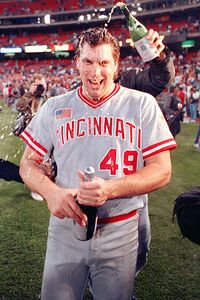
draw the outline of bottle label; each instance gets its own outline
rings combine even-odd
[[[139,54],[142,58],[144,62],[146,62],[150,61],[159,56],[158,52],[156,47],[152,46],[147,39],[146,36],[135,42],[134,41],[134,45],[137,50]]]

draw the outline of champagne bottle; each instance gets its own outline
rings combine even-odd
[[[97,222],[97,207],[91,206],[86,206],[78,203],[78,200],[77,202],[81,209],[87,216],[88,219],[86,227],[83,227],[76,222],[74,222],[74,228],[73,232],[75,237],[79,240],[84,241],[86,241],[92,238],[96,230]],[[87,181],[91,181],[93,180],[95,175],[95,171],[93,167],[87,167],[84,172],[84,180]]]
[[[134,17],[130,12],[127,7],[127,5],[122,2],[118,2],[117,4],[118,5],[125,16],[128,22],[128,26],[131,38],[133,40],[134,44],[135,47],[142,58],[144,62],[146,62],[150,61],[159,56],[158,52],[156,47],[151,45],[147,39],[146,36],[148,32],[147,28]]]

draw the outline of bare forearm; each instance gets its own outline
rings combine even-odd
[[[23,179],[25,184],[29,186],[31,190],[33,190],[37,192],[43,196],[47,202],[48,208],[51,213],[55,216],[62,219],[66,217],[73,219],[81,225],[85,226],[87,221],[87,217],[76,203],[75,199],[77,195],[77,188],[65,188],[57,186],[54,182],[52,182],[48,176],[48,172],[44,166],[37,163],[41,158],[36,152],[32,151],[30,147],[27,146],[21,160],[20,167],[20,174]]]
[[[80,186],[77,197],[80,203],[85,205],[94,206],[99,206],[103,205],[106,201],[110,199],[123,198],[131,197],[148,193],[158,189],[164,186],[169,182],[171,175],[171,166],[168,153],[167,153],[157,158],[159,159],[152,163],[152,159],[148,160],[146,166],[134,174],[121,177],[121,178],[110,180],[104,180],[100,177],[96,177],[93,181],[89,182],[80,181]]]
[[[20,167],[20,174],[24,182],[30,189],[35,191],[42,195],[45,199],[48,199],[48,195],[56,191],[57,187],[49,178],[45,173],[41,167],[34,161],[30,159],[25,159],[21,162]]]
[[[103,205],[106,201],[110,199],[123,198],[131,197],[148,193],[158,189],[165,186],[169,182],[171,175],[171,167],[170,154],[167,150],[145,159],[145,166],[136,172],[135,174],[127,175],[117,179],[105,180],[99,177],[95,177],[93,181],[87,182],[81,181],[80,183],[79,190],[77,196],[79,203],[86,205],[95,206],[99,206]],[[79,173],[79,177],[82,178],[83,174]]]
[[[151,165],[145,167],[136,173],[132,175],[125,176],[116,180],[110,180],[106,182],[107,197],[110,199],[122,197],[128,197],[145,194],[156,190],[163,187],[168,184],[171,176],[171,170],[167,169],[168,170],[159,170],[157,165]]]

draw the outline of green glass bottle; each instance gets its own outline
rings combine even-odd
[[[134,44],[135,47],[142,58],[144,62],[146,62],[150,61],[158,56],[157,48],[151,45],[147,39],[146,36],[148,32],[147,28],[134,17],[130,12],[126,4],[122,2],[118,2],[116,5],[117,7],[118,5],[125,16],[128,22],[128,26],[131,38],[133,40]]]

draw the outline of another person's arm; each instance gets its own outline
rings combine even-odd
[[[13,181],[11,180],[21,183],[23,183],[23,181],[19,173],[19,166],[15,164],[12,162],[6,160],[0,159],[0,179],[3,179],[7,181]]]
[[[157,32],[151,29],[150,29],[148,33],[148,37],[151,43],[156,46],[159,53],[159,57],[150,62],[149,67],[143,70],[139,69],[133,69],[129,71],[122,73],[120,79],[120,84],[126,87],[140,90],[149,93],[155,97],[170,83],[174,81],[175,75],[175,71],[173,61],[171,55],[170,57],[170,52],[167,47],[163,43],[163,36],[159,36]]]

